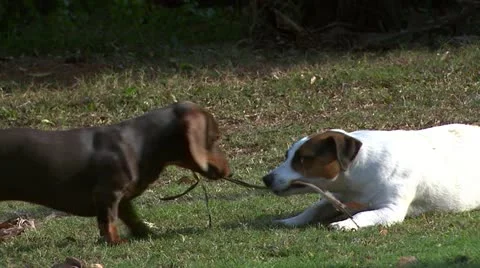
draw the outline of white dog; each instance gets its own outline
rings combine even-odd
[[[342,130],[332,130],[301,139],[292,145],[287,152],[285,161],[263,178],[264,183],[277,195],[287,195],[312,192],[311,188],[291,183],[295,181],[308,182],[333,193],[340,201],[349,204],[363,204],[365,208],[353,216],[355,223],[350,219],[332,222],[329,226],[335,229],[358,229],[356,222],[360,228],[375,225],[387,225],[402,222],[407,215],[411,216],[430,211],[450,211],[455,212],[466,211],[480,208],[480,173],[477,165],[480,165],[480,127],[468,125],[452,124],[420,130],[406,130],[383,131],[362,130],[348,133]],[[335,218],[339,214],[325,199],[321,199],[299,215],[278,221],[289,226],[299,226],[314,222],[324,222]]]

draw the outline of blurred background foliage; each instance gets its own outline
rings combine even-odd
[[[459,42],[468,42],[475,39],[480,31],[479,1],[471,0],[285,0],[112,0],[108,1],[80,0],[8,0],[0,2],[0,55],[21,54],[43,54],[58,51],[94,51],[98,53],[110,53],[125,50],[158,50],[165,46],[174,47],[191,44],[203,44],[212,42],[237,41],[247,38],[258,45],[289,46],[304,48],[369,49],[382,49],[413,42],[434,45],[437,40]]]

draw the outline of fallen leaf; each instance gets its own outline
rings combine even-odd
[[[450,52],[448,51],[446,51],[442,56],[440,60],[441,61],[445,61],[448,57]]]
[[[2,240],[16,236],[22,233],[27,229],[35,229],[35,225],[33,220],[20,217],[16,218],[13,218],[0,223],[0,240]]]
[[[144,220],[143,222],[150,228],[153,229],[159,229],[155,224]]]
[[[380,228],[379,234],[384,236],[388,234],[388,230],[384,228],[382,228],[381,230]]]
[[[55,124],[51,121],[47,119],[43,119],[40,121],[44,124],[53,125]]]

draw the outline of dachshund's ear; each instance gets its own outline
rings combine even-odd
[[[185,127],[186,135],[188,142],[189,151],[192,157],[195,162],[204,172],[208,172],[208,161],[207,138],[207,122],[205,116],[202,112],[193,110],[188,112],[184,114],[183,118],[185,123]]]

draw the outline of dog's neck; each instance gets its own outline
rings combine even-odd
[[[163,118],[171,119],[173,115],[171,110],[161,109],[148,114],[149,116],[143,116],[127,121],[120,125],[122,135],[132,148],[136,156],[140,172],[138,179],[144,183],[150,183],[157,179],[164,167],[169,163],[179,161],[183,159],[188,148],[185,148],[185,136],[183,128],[181,124],[178,120],[167,120]],[[153,117],[151,113],[156,113]]]

